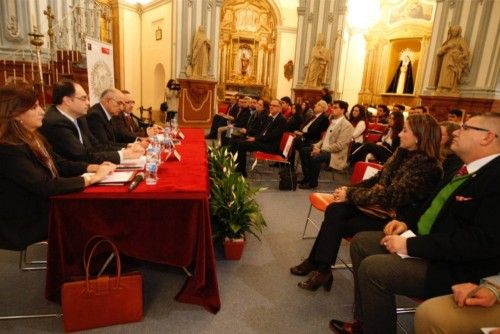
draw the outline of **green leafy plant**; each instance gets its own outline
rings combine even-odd
[[[242,238],[246,232],[253,234],[259,241],[262,230],[266,223],[260,211],[260,208],[255,199],[255,195],[260,189],[250,187],[247,181],[240,174],[236,172],[236,154],[232,154],[226,147],[217,147],[213,145],[209,147],[209,167],[211,191],[210,208],[214,229],[214,238],[225,237],[232,239]]]

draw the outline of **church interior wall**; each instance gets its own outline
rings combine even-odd
[[[276,92],[275,96],[278,98],[285,96],[291,96],[291,92],[292,88],[293,80],[287,80],[284,76],[284,67],[287,62],[294,59],[295,50],[296,46],[296,41],[297,35],[295,29],[285,30],[280,30],[278,27],[279,35],[279,41],[278,48],[279,46],[277,66],[275,67],[276,87]]]
[[[341,83],[340,88],[336,95],[336,97],[341,99],[349,103],[349,107],[358,103],[358,94],[361,88],[361,84],[363,79],[363,70],[366,52],[366,41],[363,35],[357,32],[350,35],[346,32],[347,38],[344,42],[345,47],[342,55],[343,61],[340,68],[339,79]]]
[[[121,88],[129,90],[136,100],[136,106],[140,106],[141,100],[141,66],[141,37],[140,33],[141,29],[141,18],[139,12],[128,9],[124,9],[122,13],[122,22],[127,22],[120,27],[123,43],[120,45],[123,62],[123,67],[120,69],[122,84]]]
[[[166,83],[172,76],[171,58],[173,53],[172,42],[173,33],[172,32],[172,2],[167,2],[153,8],[145,10],[142,14],[141,55],[142,53],[141,71],[142,103],[144,107],[148,107],[152,106],[155,111],[152,116],[156,119],[160,118],[158,107],[164,100],[164,91]],[[160,39],[160,33],[158,29],[162,30]]]

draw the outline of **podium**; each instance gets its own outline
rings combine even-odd
[[[179,96],[178,115],[178,119],[180,127],[203,128],[210,127],[213,113],[215,106],[216,92],[215,90],[217,81],[195,79],[178,79],[181,88]]]

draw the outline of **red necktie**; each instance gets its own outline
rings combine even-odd
[[[468,171],[466,165],[464,165],[457,171],[456,175],[457,177],[464,176],[468,174]]]

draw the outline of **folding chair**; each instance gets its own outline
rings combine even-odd
[[[254,161],[251,167],[251,170],[254,170],[259,160],[264,161],[285,164],[288,168],[290,179],[292,179],[292,174],[291,165],[288,160],[289,156],[293,149],[293,142],[295,137],[294,133],[290,132],[285,132],[282,136],[280,143],[280,150],[281,154],[268,153],[259,151],[253,152]]]
[[[308,239],[316,237],[307,237],[305,236],[308,224],[311,223],[319,230],[319,226],[314,220],[310,218],[312,209],[314,207],[319,211],[324,212],[326,208],[333,200],[332,194],[328,193],[320,193],[316,192],[309,195],[310,206],[306,220],[302,236],[302,239]],[[358,183],[376,174],[383,166],[377,163],[365,162],[360,161],[355,164],[353,172],[351,176],[351,184],[353,185]]]
[[[27,261],[27,249],[32,246],[47,245],[47,241],[42,241],[33,244],[29,246],[25,249],[20,252],[19,268],[21,271],[42,270],[46,269],[47,260],[35,260]],[[55,317],[59,318],[63,315],[59,313],[53,314],[44,314],[24,315],[20,315],[0,316],[0,321],[3,320],[30,319],[35,318],[46,318]]]

